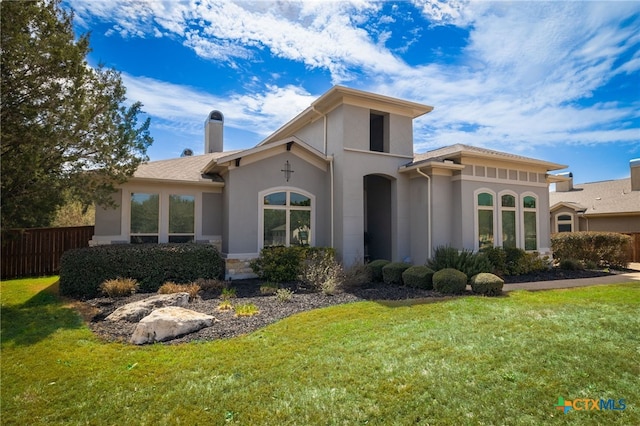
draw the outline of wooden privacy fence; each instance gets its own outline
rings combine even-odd
[[[39,228],[20,230],[11,230],[2,233],[1,262],[1,278],[5,279],[34,276],[41,276],[57,274],[59,270],[61,256],[67,250],[77,248],[88,247],[88,243],[94,233],[94,226],[83,226],[79,227],[53,228]]]
[[[640,262],[640,233],[630,233],[626,235],[630,235],[632,239],[630,249],[630,253],[629,257],[631,262]]]

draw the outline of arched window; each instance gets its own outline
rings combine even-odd
[[[501,243],[503,248],[513,248],[517,247],[516,213],[516,197],[511,194],[505,194],[500,196],[500,211],[501,233]]]
[[[527,195],[522,198],[523,223],[524,235],[524,249],[530,251],[538,250],[537,235],[537,200],[535,196]]]
[[[262,211],[262,247],[275,246],[306,245],[313,245],[312,224],[313,196],[294,190],[281,190],[273,192],[261,193]]]
[[[556,232],[573,232],[573,215],[569,214],[558,214],[556,217]]]
[[[487,247],[492,247],[494,244],[494,194],[487,192],[479,192],[476,197],[477,223],[477,233],[478,249],[480,250]]]

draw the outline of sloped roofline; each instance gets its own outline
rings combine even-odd
[[[340,105],[345,104],[360,106],[409,117],[414,119],[432,111],[433,107],[427,105],[373,93],[336,85],[319,97],[306,109],[258,144],[258,146],[269,144],[290,136],[305,126],[319,119]]]
[[[228,155],[219,157],[214,159],[205,166],[202,171],[204,173],[211,173],[217,171],[225,165],[245,157],[256,154],[289,144],[294,144],[316,157],[325,162],[329,162],[329,158],[325,155],[300,139],[294,136],[277,141],[275,141],[267,145],[259,145],[249,149],[233,152]]]
[[[426,153],[415,155],[413,164],[418,164],[427,160],[436,161],[442,161],[448,159],[459,159],[463,157],[470,157],[484,159],[490,159],[506,161],[539,166],[544,167],[547,171],[564,169],[569,166],[550,162],[494,150],[461,144],[453,145],[426,152]]]

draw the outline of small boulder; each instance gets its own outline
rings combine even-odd
[[[127,304],[117,309],[106,318],[106,320],[113,321],[118,321],[137,322],[149,314],[155,309],[170,306],[187,307],[189,300],[189,294],[185,292],[179,293],[156,295],[140,301]]]
[[[162,341],[170,340],[179,336],[193,332],[212,325],[215,319],[213,316],[197,312],[180,307],[163,307],[155,310],[139,322],[131,337],[130,342],[137,345]]]

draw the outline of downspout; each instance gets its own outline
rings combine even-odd
[[[432,243],[432,212],[431,195],[432,189],[430,176],[422,172],[419,167],[415,169],[421,176],[425,177],[428,181],[428,194],[427,198],[428,210],[428,259],[431,259]]]
[[[331,239],[331,247],[334,248],[334,189],[334,157],[333,155],[329,157],[330,163],[330,217]]]

